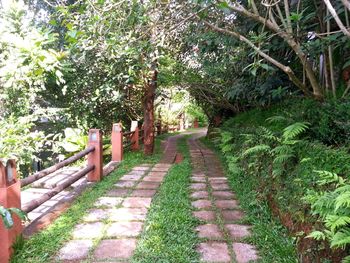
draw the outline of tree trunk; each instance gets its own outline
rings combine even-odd
[[[148,83],[145,83],[145,90],[143,108],[144,106],[144,142],[143,140],[144,146],[144,154],[147,155],[152,155],[154,150],[154,105],[155,93],[157,86],[157,78],[158,74],[157,70],[153,70],[152,76]]]

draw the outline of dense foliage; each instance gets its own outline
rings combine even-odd
[[[197,119],[203,125],[217,126],[230,117],[222,129],[222,149],[227,159],[232,176],[239,178],[250,175],[256,183],[260,197],[273,205],[273,212],[287,222],[287,226],[296,237],[306,258],[312,260],[338,248],[342,257],[348,254],[349,246],[348,190],[350,130],[350,64],[349,1],[310,0],[302,1],[228,1],[222,0],[170,1],[58,0],[2,0],[0,8],[0,158],[16,158],[23,176],[32,172],[31,161],[39,159],[43,152],[69,155],[83,148],[86,143],[86,133],[89,128],[99,128],[108,134],[113,122],[122,122],[127,129],[131,119],[143,123],[145,154],[153,154],[155,120],[160,120],[167,125],[177,125],[184,114],[191,120]],[[322,241],[306,245],[307,235]],[[294,202],[302,197],[303,202]]]
[[[346,134],[339,132],[339,140],[348,145],[335,149],[322,143],[325,134],[332,134],[333,127],[324,125],[323,119],[327,117],[329,105],[305,100],[296,100],[283,103],[266,110],[252,110],[227,121],[222,129],[221,138],[221,148],[226,158],[231,175],[238,178],[251,177],[255,184],[255,189],[259,194],[259,200],[268,202],[272,211],[298,240],[299,253],[305,262],[314,262],[322,258],[327,258],[335,262],[349,253],[349,246],[348,224],[349,220],[348,207],[348,176],[350,171],[349,138]],[[317,243],[309,241],[312,237],[317,238],[321,242]],[[310,113],[316,110],[320,114],[316,117]],[[346,116],[350,116],[350,108],[346,108]],[[344,105],[338,108],[340,112],[345,109]],[[302,197],[302,202],[294,202]],[[322,133],[318,132],[320,128],[324,129]],[[331,141],[325,140],[326,144]],[[342,250],[333,250],[329,248]]]

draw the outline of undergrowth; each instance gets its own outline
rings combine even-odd
[[[350,173],[349,137],[349,129],[350,105],[345,102],[334,103],[328,102],[323,104],[313,101],[299,99],[298,101],[288,101],[265,110],[257,109],[243,113],[227,121],[220,130],[217,142],[228,166],[228,170],[238,192],[250,191],[253,199],[257,206],[264,206],[268,203],[273,212],[289,230],[290,234],[295,240],[299,258],[303,262],[340,262],[343,257],[343,262],[349,262],[344,258],[349,255],[350,235],[348,228],[350,221],[349,185],[347,181]],[[331,116],[329,109],[332,104],[336,113]]]

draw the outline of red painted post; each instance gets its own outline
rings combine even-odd
[[[131,131],[133,131],[134,132],[131,137],[131,144],[132,142],[131,149],[133,151],[138,151],[139,149],[139,134],[138,121],[132,121],[131,127]]]
[[[194,128],[199,128],[199,126],[198,119],[195,119],[194,122]]]
[[[162,133],[162,123],[160,119],[159,118],[157,125],[157,135],[161,135]]]
[[[101,180],[103,173],[103,157],[102,132],[98,129],[91,129],[89,130],[88,141],[88,146],[94,146],[95,150],[88,154],[88,165],[94,165],[94,170],[88,173],[88,181],[91,182],[97,182]]]
[[[112,131],[111,139],[112,145],[112,161],[116,161],[119,162],[123,160],[123,134],[122,127],[121,123],[115,123],[117,124],[113,124]]]
[[[0,204],[7,208],[16,208],[20,209],[21,207],[20,184],[20,180],[17,178],[16,165],[15,161],[9,159],[5,168],[1,162],[0,163]],[[7,230],[2,222],[0,222],[0,238],[1,242],[0,251],[0,263],[6,263],[8,262],[13,251],[12,249],[12,245],[15,241],[16,237],[20,235],[23,229],[22,221],[16,214],[12,214],[12,216],[14,223],[13,227]]]

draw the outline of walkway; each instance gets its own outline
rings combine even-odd
[[[138,238],[142,231],[145,219],[153,197],[171,166],[174,161],[176,154],[176,143],[178,136],[174,136],[168,139],[165,149],[164,155],[160,163],[153,166],[146,164],[141,165],[132,169],[132,171],[120,178],[113,189],[104,196],[99,198],[94,205],[95,208],[90,210],[83,219],[83,223],[77,225],[73,231],[72,240],[65,244],[56,257],[56,261],[61,262],[104,262],[108,261],[117,262],[124,262],[131,258],[136,247]]]
[[[191,197],[193,200],[192,204],[196,211],[192,212],[194,216],[201,220],[202,224],[196,228],[199,237],[202,241],[196,249],[200,255],[202,261],[209,262],[230,262],[245,263],[257,260],[258,256],[255,248],[251,245],[241,242],[242,239],[250,235],[250,226],[238,224],[237,221],[242,220],[244,216],[243,212],[239,208],[237,201],[227,182],[227,178],[224,173],[219,160],[213,152],[199,143],[194,136],[189,141],[190,151],[193,168],[191,190],[192,190]],[[196,137],[200,137],[199,133]]]
[[[184,133],[169,138],[166,146],[164,155],[161,161],[155,165],[144,164],[134,168],[115,183],[114,188],[104,196],[99,198],[94,206],[77,226],[73,232],[72,239],[63,246],[55,258],[57,262],[130,262],[137,245],[138,239],[143,230],[144,223],[153,198],[176,157],[176,151],[177,139],[188,133]],[[193,215],[199,219],[201,223],[196,229],[200,242],[196,249],[202,262],[228,262],[245,263],[257,260],[258,256],[254,247],[241,241],[250,234],[250,226],[237,223],[245,215],[239,208],[238,203],[228,184],[220,162],[213,152],[199,143],[197,139],[205,134],[203,130],[197,130],[188,141],[193,168],[190,187],[190,196],[193,207]]]

